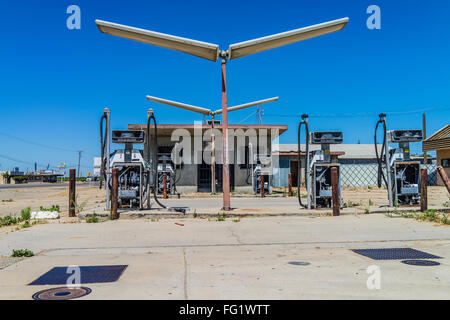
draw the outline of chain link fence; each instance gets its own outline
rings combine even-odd
[[[377,164],[341,164],[341,185],[344,186],[358,187],[369,186],[377,186],[378,167]],[[437,186],[437,168],[436,164],[427,164],[421,166],[428,169],[428,186]],[[385,174],[386,175],[385,169],[383,170]],[[385,182],[382,182],[383,187]]]

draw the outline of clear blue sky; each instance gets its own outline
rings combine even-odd
[[[40,166],[55,166],[63,162],[73,166],[77,161],[77,150],[84,150],[82,161],[84,174],[92,164],[92,157],[99,153],[99,119],[105,105],[112,110],[112,128],[125,129],[129,123],[145,123],[147,108],[154,107],[158,123],[192,123],[200,118],[196,114],[148,102],[144,97],[149,94],[212,108],[220,107],[220,64],[177,52],[103,34],[98,31],[94,19],[101,19],[218,44],[225,50],[229,44],[343,17],[350,17],[350,22],[343,31],[228,62],[229,105],[280,95],[280,101],[265,106],[264,124],[288,124],[290,129],[281,137],[281,143],[296,143],[297,117],[275,117],[270,115],[370,113],[364,117],[336,118],[311,118],[312,130],[343,130],[345,143],[371,143],[378,112],[396,113],[429,108],[442,108],[427,113],[429,134],[450,122],[450,28],[448,22],[450,2],[446,0],[418,1],[345,1],[327,0],[305,1],[195,1],[81,1],[1,1],[0,14],[0,106],[1,114],[0,141],[0,171],[18,166],[24,171],[36,160]],[[388,117],[389,128],[421,128],[421,114],[393,115]],[[66,26],[66,7],[76,3],[81,9],[81,30],[68,30]],[[368,30],[366,8],[372,4],[380,5],[382,19],[381,30]],[[255,110],[249,109],[230,113],[230,123],[237,123]],[[59,147],[54,150],[27,141]],[[256,123],[255,116],[245,123]],[[19,162],[4,158],[4,156],[23,161]],[[412,151],[420,151],[419,143]],[[4,133],[23,139],[17,140]]]

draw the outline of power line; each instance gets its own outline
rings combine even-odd
[[[63,148],[56,146],[52,146],[36,142],[21,138],[7,133],[1,132],[0,133],[0,134],[23,142],[26,143],[44,148],[50,149],[53,150],[57,150],[67,152],[72,152],[77,153],[78,151],[79,150],[74,150]],[[83,153],[89,154],[93,156],[97,156],[96,155],[88,153],[89,152],[85,152]]]
[[[352,113],[330,114],[307,114],[311,118],[353,118],[372,117],[377,116],[380,112],[365,112],[363,113]],[[393,116],[405,115],[414,114],[421,114],[425,112],[432,112],[446,110],[450,110],[450,106],[445,106],[441,107],[434,107],[415,110],[408,111],[392,112],[386,112],[386,115]],[[297,118],[301,116],[300,114],[266,114],[266,116],[272,117],[293,118]]]

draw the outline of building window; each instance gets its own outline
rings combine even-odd
[[[441,162],[442,167],[450,167],[450,158],[446,158],[448,159],[442,159]]]

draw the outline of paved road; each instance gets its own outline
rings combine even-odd
[[[0,299],[30,299],[33,293],[53,286],[29,286],[28,284],[55,266],[123,265],[129,265],[117,282],[87,284],[94,291],[82,299],[328,299],[332,298],[351,299],[359,298],[378,299],[450,299],[450,228],[403,218],[389,218],[382,215],[275,218],[247,218],[237,222],[228,219],[222,222],[205,219],[129,220],[110,221],[97,224],[45,224],[0,236],[0,255],[9,256],[12,249],[29,248],[38,255],[16,262],[4,257],[0,274]],[[424,251],[441,257],[439,266],[428,267],[410,266],[395,260],[373,260],[355,253],[349,249],[372,248],[393,248],[408,247]],[[368,279],[367,268],[374,264],[381,270],[381,289],[368,290],[366,283]]]
[[[7,189],[30,188],[49,187],[61,187],[68,186],[68,183],[27,183],[25,184],[0,184],[0,189]],[[89,185],[91,183],[89,182],[79,182],[76,184],[81,186],[85,185]]]

